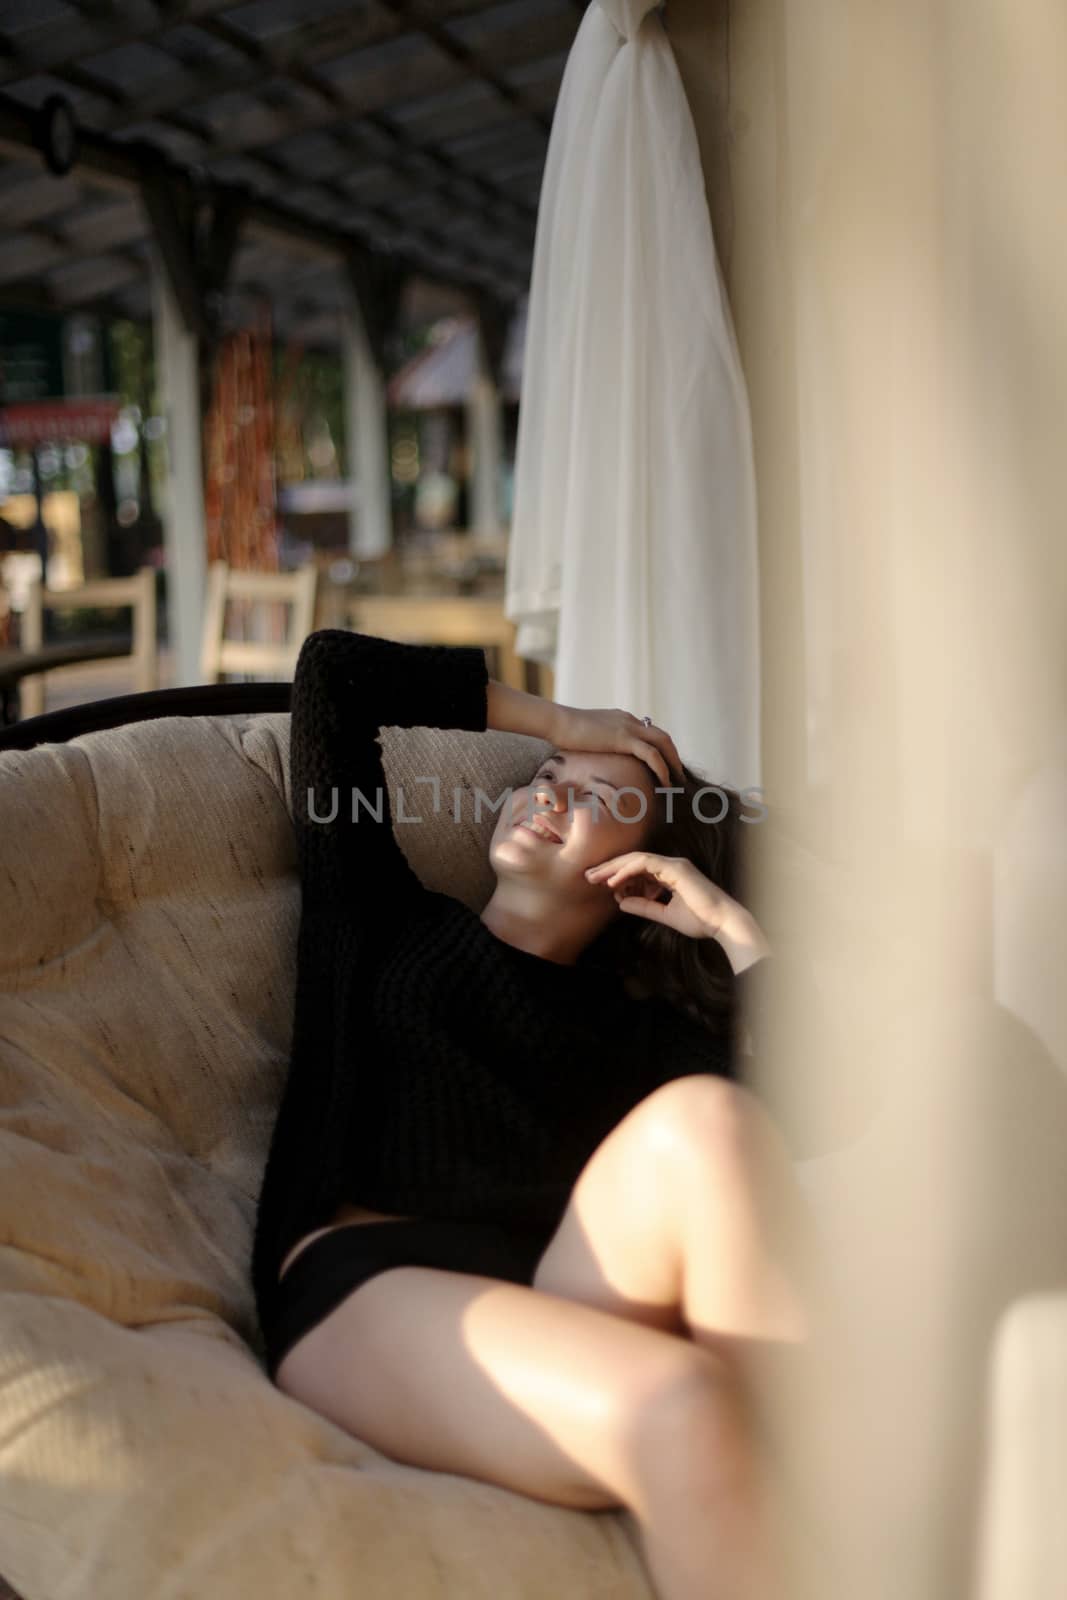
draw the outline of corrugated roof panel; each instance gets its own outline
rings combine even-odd
[[[254,0],[254,3],[236,6],[226,11],[226,21],[260,40],[273,40],[306,24],[336,14],[369,9],[366,0],[358,0],[355,6],[351,0]]]
[[[155,147],[179,165],[194,165],[200,162],[203,150],[203,140],[173,124],[150,119],[143,122],[132,123],[114,135],[116,143],[144,142]]]
[[[323,189],[297,188],[286,193],[285,198],[287,207],[303,216],[325,223],[347,225],[349,220],[345,215],[344,203],[341,198]]]
[[[557,94],[570,50],[566,50],[543,56],[508,69],[504,75],[509,83],[518,88],[531,89],[535,88],[542,89],[551,88],[553,104]]]
[[[173,54],[185,67],[207,65],[215,67],[230,61],[239,62],[247,59],[246,52],[236,48],[215,32],[191,23],[179,22],[165,28],[156,42],[169,53]],[[231,21],[232,13],[226,11],[222,16],[227,24]]]
[[[338,180],[338,186],[355,199],[361,200],[367,204],[376,204],[379,198],[388,197],[393,193],[396,185],[395,170],[381,163],[361,164],[355,157],[352,166]]]
[[[394,70],[398,67],[408,66],[432,53],[437,53],[424,36],[415,32],[409,32],[387,40],[351,51],[316,66],[316,74],[335,84]]]
[[[502,3],[481,7],[477,13],[464,19],[450,20],[447,24],[447,31],[469,48],[491,50],[496,39],[502,34],[529,26],[540,29],[546,26],[555,17],[563,17],[571,26],[573,33],[574,9],[573,0],[502,0]]]
[[[134,42],[107,49],[87,57],[82,65],[92,76],[121,91],[135,101],[139,91],[150,88],[175,70],[174,58],[165,50],[149,42]]]
[[[482,134],[487,129],[514,118],[516,111],[496,90],[478,81],[473,87],[477,91],[460,102],[448,103],[448,98],[442,96],[418,97],[390,106],[387,114],[391,122],[403,130],[407,137],[421,144],[437,146],[447,140],[469,134]]]
[[[486,174],[497,172],[502,163],[520,155],[525,158],[544,160],[546,141],[543,131],[529,119],[514,117],[495,129],[489,138],[480,133],[469,134],[445,142],[444,148],[450,157],[471,171]]]
[[[67,255],[61,243],[39,236],[18,236],[5,238],[3,250],[0,254],[0,283],[14,283],[61,263],[67,259]]]
[[[143,269],[139,263],[114,255],[105,255],[93,258],[85,258],[56,267],[46,273],[47,285],[51,293],[60,304],[74,306],[107,293],[127,282],[140,277]]]
[[[7,23],[41,62],[41,70],[20,80],[0,54],[0,73],[14,105],[37,106],[53,92],[70,100],[83,127],[119,150],[143,141],[180,166],[243,191],[269,209],[250,220],[245,237],[270,240],[270,252],[236,256],[231,284],[235,307],[243,292],[269,286],[280,315],[288,307],[297,323],[320,294],[339,303],[347,292],[343,271],[300,284],[292,265],[307,259],[311,238],[284,239],[284,216],[297,217],[325,243],[358,240],[371,249],[399,252],[408,270],[452,281],[459,296],[480,284],[510,300],[528,283],[550,112],[581,11],[571,0],[428,0],[410,8],[384,0],[264,0],[206,8],[202,22],[177,17],[152,29],[152,1],[75,7],[59,0],[0,1],[0,40]],[[107,147],[85,139],[82,168],[66,181],[48,176],[36,155],[0,164],[0,218],[5,225],[5,285],[86,298],[108,308],[150,306],[147,283],[116,281],[148,257],[147,224],[132,184],[129,201],[115,200],[114,175],[94,177],[93,156]],[[465,55],[479,52],[487,74],[505,77],[527,103],[515,107]],[[71,44],[43,24],[49,18],[62,18]],[[84,87],[96,71],[102,84],[99,96]],[[42,231],[18,240],[17,229]]]
[[[389,109],[390,120],[399,124],[408,122],[413,113],[420,113],[426,116],[440,115],[445,116],[479,106],[488,100],[495,103],[499,98],[496,91],[483,81],[476,78],[467,78],[438,92],[430,94],[409,102],[399,102]]]
[[[253,114],[262,113],[263,109],[253,94],[240,88],[215,94],[198,104],[187,109],[183,114],[184,118],[209,134],[217,130],[222,130],[240,118]]]
[[[52,217],[62,216],[71,206],[80,203],[86,190],[75,176],[58,179],[51,176],[38,160],[32,168],[20,162],[5,170],[5,178],[10,171],[10,179],[0,190],[0,217],[6,237],[15,230]]]
[[[353,161],[353,152],[332,132],[309,131],[303,134],[290,135],[270,149],[270,155],[295,173],[311,174],[318,180],[331,179],[350,171]]]
[[[41,106],[50,95],[61,95],[70,103],[80,121],[87,127],[92,127],[96,121],[105,118],[110,107],[110,101],[102,94],[95,94],[65,79],[43,73],[20,79],[4,86],[3,94],[22,104],[36,108]]]
[[[237,89],[226,92],[214,92],[182,117],[203,130],[220,155],[254,150],[262,146],[275,146],[305,122],[323,126],[334,120],[332,111],[321,96],[292,81],[273,78],[258,84],[254,91]]]
[[[250,158],[238,157],[227,157],[210,164],[210,171],[215,178],[224,183],[247,187],[255,193],[274,194],[278,188],[277,174]]]
[[[353,106],[354,118],[347,119],[345,125],[358,133],[360,144],[368,153],[375,153],[388,160],[392,158],[395,147],[395,137],[388,127],[383,126],[376,120],[372,120],[358,114],[359,110],[358,106]]]
[[[58,0],[4,0],[0,7],[0,33],[9,36],[22,47],[27,43],[25,35],[34,33],[40,28],[63,25],[77,20],[80,14],[79,8]]]
[[[102,198],[68,213],[63,219],[62,229],[66,237],[81,251],[89,252],[103,248],[121,246],[144,237],[147,225],[143,210],[138,201],[119,197]]]

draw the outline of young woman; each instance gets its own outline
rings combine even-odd
[[[274,1383],[396,1460],[480,1478],[562,1506],[633,1510],[662,1600],[760,1594],[771,1581],[743,1383],[734,1356],[740,1343],[804,1339],[805,1311],[785,1240],[799,1194],[782,1138],[740,1075],[734,1024],[740,993],[763,979],[769,943],[736,895],[742,803],[731,790],[727,816],[688,770],[666,731],[619,709],[585,710],[542,700],[490,680],[481,648],[402,644],[329,628],[304,641],[293,684],[290,777],[302,896],[291,1064],[258,1203],[252,1277]],[[377,736],[382,726],[510,730],[552,741],[555,753],[501,803],[488,852],[497,885],[481,912],[422,885],[396,841]],[[433,804],[428,784],[402,799],[406,817]],[[749,1012],[758,1052],[760,1007],[756,993]]]

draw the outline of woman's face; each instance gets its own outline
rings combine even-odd
[[[639,757],[617,753],[557,751],[538,767],[530,783],[512,791],[509,805],[502,806],[490,844],[490,862],[497,874],[528,876],[543,881],[588,885],[583,875],[587,868],[625,852],[641,849],[653,826],[656,813],[656,777]]]

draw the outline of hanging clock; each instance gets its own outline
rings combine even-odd
[[[60,95],[51,95],[41,106],[38,113],[37,142],[49,171],[58,176],[66,175],[74,165],[77,156],[78,132],[74,112],[68,100]]]

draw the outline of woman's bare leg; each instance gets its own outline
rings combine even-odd
[[[294,1347],[278,1369],[278,1386],[398,1461],[474,1476],[556,1503],[589,1509],[623,1507],[634,1515],[658,1600],[786,1600],[796,1592],[783,1578],[777,1544],[768,1525],[756,1431],[737,1367],[710,1318],[727,1316],[734,1326],[766,1313],[766,1306],[730,1307],[729,1272],[742,1267],[741,1287],[753,1277],[736,1252],[724,1251],[724,1283],[687,1269],[689,1254],[705,1258],[716,1240],[681,1219],[729,1213],[738,1170],[722,1152],[733,1134],[734,1097],[695,1077],[670,1084],[636,1108],[598,1148],[582,1173],[564,1220],[539,1264],[532,1289],[466,1274],[419,1267],[396,1267],[367,1281]],[[702,1187],[701,1173],[720,1180],[720,1191]]]
[[[777,1594],[790,1593],[784,1539],[794,1520],[787,1496],[806,1480],[803,1467],[783,1478],[783,1438],[770,1436],[769,1423],[783,1396],[770,1388],[801,1378],[800,1363],[809,1363],[814,1259],[812,1218],[777,1130],[753,1095],[726,1080],[692,1076],[670,1082],[634,1108],[594,1153],[578,1180],[567,1212],[536,1271],[534,1285],[678,1333],[727,1361],[740,1389],[734,1418],[716,1443],[733,1478],[712,1511],[696,1465],[688,1462],[680,1476],[691,1484],[695,1506],[680,1481],[676,1503],[687,1510],[678,1527],[642,1528],[651,1567],[676,1562],[681,1573],[699,1570],[702,1544],[692,1531],[701,1514],[719,1523],[713,1539],[726,1594],[725,1565],[749,1573],[754,1593],[761,1582]]]
[[[831,1306],[825,1290],[813,1216],[780,1133],[755,1096],[744,1092],[705,1107],[705,1127],[679,1154],[674,1195],[678,1208],[676,1224],[682,1243],[681,1311],[685,1328],[697,1345],[726,1359],[737,1373],[751,1408],[766,1517],[803,1518],[808,1550],[825,1558],[829,1549],[820,1489],[836,1448],[831,1434],[835,1419]]]
[[[721,1361],[686,1340],[544,1292],[472,1274],[409,1266],[390,1268],[365,1282],[293,1347],[277,1368],[277,1386],[391,1458],[411,1465],[472,1476],[555,1504],[586,1509],[626,1508],[635,1516],[658,1600],[773,1600],[782,1600],[780,1592],[755,1588],[742,1537],[746,1485],[737,1483],[740,1417],[734,1380]]]

